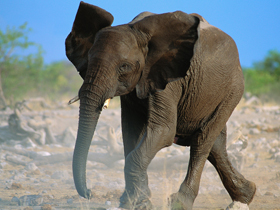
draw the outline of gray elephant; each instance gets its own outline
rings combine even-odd
[[[72,30],[66,39],[66,54],[68,58],[76,67],[84,81],[79,91],[80,104],[79,125],[73,160],[73,174],[76,188],[79,194],[86,198],[91,198],[91,192],[86,186],[86,164],[88,151],[103,104],[108,99],[120,95],[123,140],[125,157],[125,190],[120,199],[120,207],[126,209],[153,209],[149,198],[151,194],[148,185],[147,167],[158,151],[175,143],[184,146],[190,146],[190,158],[187,174],[177,193],[170,195],[171,209],[191,209],[198,192],[201,175],[206,159],[210,161],[216,169],[225,187],[233,201],[249,204],[253,199],[256,189],[255,184],[245,179],[229,162],[226,149],[226,123],[242,96],[244,87],[243,75],[240,65],[238,51],[235,43],[230,36],[210,24],[202,17],[196,14],[187,14],[180,11],[162,14],[142,13],[131,22],[127,24],[112,27],[113,17],[110,13],[96,6],[81,2],[74,21]]]

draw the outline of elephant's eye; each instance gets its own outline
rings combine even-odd
[[[130,71],[131,67],[129,64],[125,63],[123,64],[119,67],[120,72],[125,72]]]

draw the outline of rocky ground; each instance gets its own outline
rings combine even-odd
[[[112,209],[118,206],[118,200],[124,189],[123,167],[124,163],[122,152],[120,121],[120,109],[114,107],[103,111],[90,150],[89,159],[87,163],[87,186],[92,190],[94,197],[89,201],[78,196],[73,183],[71,161],[78,123],[78,105],[72,105],[66,108],[64,105],[52,107],[40,104],[35,106],[29,103],[27,107],[22,106],[16,110],[0,111],[0,209],[22,209],[26,210],[37,209]],[[257,98],[252,97],[247,100],[243,99],[232,115],[228,123],[228,149],[230,157],[234,165],[246,178],[255,182],[257,186],[257,190],[254,200],[250,205],[250,209],[280,209],[280,105],[262,105]],[[152,193],[152,201],[156,209],[167,209],[168,196],[177,191],[186,174],[190,149],[174,145],[160,151],[149,167],[149,183]],[[210,164],[206,163],[201,181],[199,193],[194,205],[194,209],[224,209],[231,201],[220,180],[215,170]]]

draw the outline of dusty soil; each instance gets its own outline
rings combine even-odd
[[[78,196],[73,183],[71,160],[52,164],[45,164],[29,168],[23,165],[12,163],[5,158],[9,155],[27,162],[32,160],[0,148],[0,209],[108,209],[118,206],[118,200],[124,189],[123,160],[117,161],[111,169],[103,164],[88,160],[87,167],[87,186],[92,190],[94,197],[89,201]],[[238,166],[244,176],[248,179],[255,182],[257,186],[257,190],[254,200],[250,205],[250,209],[280,209],[280,106],[247,105],[244,103],[235,110],[228,123],[228,135],[240,131],[248,141],[247,148],[240,152],[241,162],[238,162]],[[188,161],[169,168],[164,166],[164,160],[160,166],[149,168],[149,183],[152,193],[152,201],[156,209],[167,209],[167,199],[170,194],[177,191],[186,174]],[[202,176],[199,194],[195,201],[194,209],[223,209],[232,202],[225,190],[214,168],[207,162]],[[39,109],[31,111],[23,111],[23,115],[33,116],[34,119],[40,119],[43,114],[51,123],[51,130],[54,135],[60,135],[66,128],[76,131],[78,122],[78,107],[74,105],[70,108],[61,109]],[[94,140],[102,138],[106,139],[108,128],[113,127],[116,131],[116,135],[120,136],[120,108],[104,110],[101,115]],[[5,145],[15,148],[38,152],[48,152],[52,154],[69,152],[73,151],[73,147],[68,147],[57,144],[30,147],[24,148],[18,144],[1,143]],[[172,157],[187,154],[190,149],[174,145],[158,153],[157,157]],[[1,126],[7,125],[7,118],[12,111],[0,112]],[[92,145],[90,151],[95,152],[106,153],[106,147]]]

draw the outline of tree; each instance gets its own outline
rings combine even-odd
[[[26,81],[26,74],[33,74],[33,76],[40,76],[40,71],[43,67],[43,62],[42,51],[41,47],[33,42],[29,41],[27,34],[32,30],[29,28],[27,28],[27,23],[25,23],[17,28],[13,27],[7,27],[4,33],[0,28],[0,109],[4,109],[7,105],[6,99],[4,93],[12,97],[12,94],[19,91],[19,93],[28,87],[24,86],[27,84],[29,85],[34,81]],[[34,47],[37,52],[25,55],[27,49],[32,48],[30,47]]]
[[[276,50],[272,50],[270,51],[269,51],[267,56],[265,57],[263,61],[257,62],[253,65],[256,70],[261,71],[268,72],[271,76],[275,77],[276,80],[280,81],[280,52],[279,52]]]
[[[77,93],[82,84],[82,80],[74,66],[69,62],[65,61],[61,61],[57,62],[54,62],[47,65],[45,67],[41,75],[42,80],[41,83],[42,87],[37,89],[41,91],[41,95],[47,97],[52,100],[60,98],[61,100],[61,96],[66,97],[70,97],[74,94],[78,94]]]

